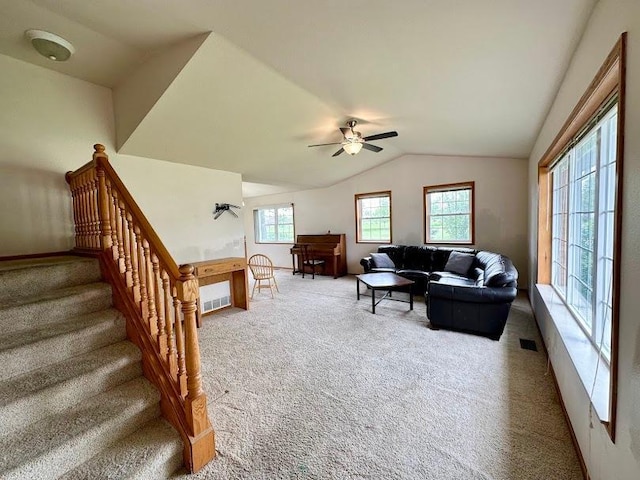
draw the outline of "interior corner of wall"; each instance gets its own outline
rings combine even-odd
[[[189,38],[166,49],[159,51],[152,55],[113,89],[113,105],[116,135],[116,149],[121,151],[154,107],[161,99],[204,43],[210,37],[212,32],[206,32]]]

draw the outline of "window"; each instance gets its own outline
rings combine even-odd
[[[618,357],[621,263],[621,214],[624,140],[626,45],[627,34],[623,33],[551,144],[538,163],[537,293],[566,348],[575,369],[588,394],[595,412],[615,442]]]
[[[425,243],[470,244],[474,244],[474,181],[454,184],[433,186],[425,186],[423,190],[424,196],[425,236]]]
[[[356,211],[356,241],[359,243],[391,243],[391,191],[384,192],[379,192],[355,195]]]
[[[255,239],[256,243],[294,243],[294,217],[293,204],[288,205],[264,207],[254,210],[254,219]]]
[[[616,170],[617,106],[613,105],[604,115],[596,118],[592,127],[580,137],[576,144],[565,152],[550,170],[552,186],[552,240],[551,255],[552,271],[551,284],[566,304],[595,347],[609,362],[611,349],[612,290]]]

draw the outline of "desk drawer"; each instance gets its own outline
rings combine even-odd
[[[206,265],[198,266],[195,273],[197,277],[203,277],[236,271],[245,269],[246,264],[242,261],[231,261],[229,262],[210,264]]]

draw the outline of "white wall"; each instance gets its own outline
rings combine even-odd
[[[422,195],[424,186],[475,180],[476,216],[476,248],[500,252],[510,257],[519,270],[521,287],[526,288],[527,277],[527,161],[519,159],[406,155],[328,188],[249,198],[245,199],[245,226],[248,254],[267,253],[278,266],[291,267],[290,245],[255,244],[252,209],[257,206],[284,203],[294,203],[296,234],[346,233],[348,269],[349,273],[361,273],[360,258],[377,249],[377,245],[355,244],[355,194],[387,190],[392,190],[392,243],[412,245],[423,245],[423,202]]]
[[[623,214],[620,330],[617,429],[616,444],[611,442],[606,431],[598,422],[597,418],[591,418],[594,427],[590,429],[589,398],[568,358],[561,340],[539,302],[537,295],[532,296],[537,319],[541,326],[566,407],[592,480],[637,480],[640,476],[640,315],[640,298],[637,293],[640,282],[640,217],[637,210],[640,193],[640,2],[636,0],[600,0],[594,10],[556,98],[533,149],[529,163],[529,222],[530,230],[529,253],[530,281],[534,284],[537,259],[537,164],[622,32],[628,30],[627,71],[627,91],[623,191]]]
[[[110,90],[5,56],[0,55],[0,152],[0,256],[68,250],[73,246],[72,239],[73,230],[68,190],[64,177],[65,172],[79,167],[90,159],[93,143],[106,141],[114,136]]]
[[[178,264],[232,256],[244,256],[244,230],[241,211],[237,211],[240,218],[236,218],[225,212],[215,221],[212,214],[216,203],[229,203],[240,206],[242,202],[241,179],[240,174],[138,157],[119,155],[112,162],[119,175]]]
[[[241,177],[237,174],[114,154],[115,137],[111,90],[5,56],[0,55],[0,184],[0,256],[31,254],[67,250],[73,247],[73,231],[70,196],[63,174],[79,167],[90,160],[94,143],[104,143],[112,163],[177,262],[182,263],[216,257],[244,255],[242,220],[225,215],[214,222],[211,212],[216,202],[241,202]]]

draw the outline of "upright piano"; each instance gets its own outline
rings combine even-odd
[[[332,275],[336,278],[347,274],[346,246],[346,234],[329,234],[311,235],[298,235],[296,239],[296,243],[290,250],[292,256],[293,268],[294,274],[300,270],[296,268],[296,256],[298,260],[297,265],[301,267],[302,246],[307,245],[307,254],[312,258],[325,261],[325,268],[323,272],[326,275]]]

